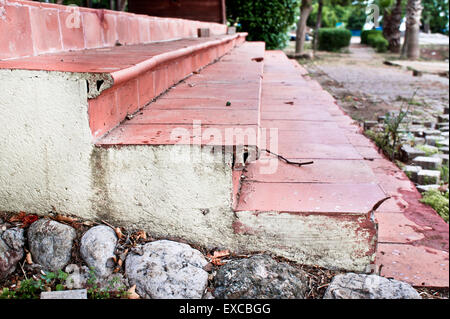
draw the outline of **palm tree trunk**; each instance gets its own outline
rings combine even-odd
[[[422,10],[421,0],[408,0],[407,7],[407,15],[406,26],[407,30],[406,45],[406,54],[407,58],[415,60],[420,57],[419,35],[420,29],[420,21]]]
[[[300,8],[301,12],[300,13],[300,18],[298,22],[296,37],[296,44],[295,55],[299,55],[303,54],[306,31],[306,25],[307,19],[309,15],[312,10],[312,0],[302,0]]]
[[[388,47],[391,52],[398,53],[400,52],[401,43],[400,42],[401,38],[401,34],[399,29],[400,27],[402,16],[402,0],[396,0],[396,4],[392,9],[390,13],[386,13],[383,20],[383,36],[387,39],[389,43],[389,47]]]

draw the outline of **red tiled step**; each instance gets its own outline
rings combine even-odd
[[[376,244],[376,228],[371,211],[375,205],[387,196],[378,184],[375,176],[356,147],[350,143],[347,130],[341,127],[344,123],[340,117],[344,115],[331,96],[314,81],[302,76],[306,72],[292,63],[281,51],[268,51],[265,55],[265,64],[261,98],[261,129],[278,129],[266,137],[267,144],[261,146],[292,161],[304,162],[313,159],[314,164],[300,167],[288,164],[273,155],[262,152],[260,159],[247,165],[243,173],[242,183],[235,185],[237,202],[235,210],[239,219],[235,224],[235,234],[247,236],[249,242],[259,242],[281,252],[287,257],[294,256],[305,263],[363,271],[374,260]]]
[[[143,144],[166,145],[189,143],[205,145],[237,145],[241,136],[245,140],[245,144],[256,146],[259,120],[259,104],[260,86],[263,63],[251,60],[264,55],[264,43],[250,43],[246,42],[226,55],[218,62],[209,66],[178,85],[149,105],[131,119],[126,121],[106,136],[98,141],[97,145],[109,146],[118,144],[137,145]],[[185,135],[176,134],[177,131],[187,132],[188,139],[181,142]],[[233,132],[231,138],[226,140],[227,132]],[[223,73],[224,68],[233,72]],[[245,135],[250,132],[250,136]]]
[[[226,34],[227,29],[226,25],[221,24],[170,18],[164,18],[152,17],[125,12],[58,5],[48,3],[14,0],[2,0],[1,7],[5,18],[0,20],[0,36],[6,35],[6,39],[1,36],[0,47],[0,59],[8,59],[54,52],[62,52],[70,50],[81,50],[105,47],[114,47],[117,41],[123,45],[141,44],[159,41],[165,41],[186,38],[197,37],[197,28],[209,28],[212,35],[221,35]]]
[[[213,38],[191,39],[140,45],[120,46],[111,48],[95,49],[81,51],[56,53],[5,61],[0,61],[0,68],[60,71],[65,72],[75,72],[100,75],[88,81],[89,87],[89,120],[93,137],[97,138],[105,134],[124,120],[127,115],[132,114],[147,104],[154,98],[193,72],[210,63],[222,56],[236,45],[242,43],[245,37],[241,34],[227,36],[221,36]],[[214,83],[203,90],[195,90],[201,95],[213,96],[217,97],[230,84]],[[247,99],[258,99],[259,89],[258,83],[254,82],[253,87],[248,83],[247,94],[254,94]],[[193,96],[189,86],[181,86],[175,97]],[[245,92],[241,88],[239,94]]]
[[[310,213],[354,213],[363,215],[368,214],[376,203],[386,196],[377,184],[345,184],[335,183],[331,184],[319,183],[255,182],[251,181],[249,182],[243,182],[237,211],[266,211]]]

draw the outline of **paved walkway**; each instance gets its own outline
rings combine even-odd
[[[245,198],[244,209],[261,210],[273,209],[277,211],[292,210],[314,212],[315,206],[308,205],[308,198],[317,196],[318,191],[323,199],[319,210],[340,213],[344,212],[361,211],[370,202],[374,203],[385,195],[391,197],[376,210],[375,217],[379,227],[376,266],[381,275],[408,282],[416,286],[449,287],[448,236],[448,225],[429,207],[419,202],[421,195],[401,170],[377,151],[377,147],[361,133],[360,127],[335,103],[334,99],[314,81],[304,75],[308,72],[294,62],[299,79],[293,80],[291,71],[281,66],[281,52],[268,51],[266,55],[262,95],[261,120],[261,127],[275,127],[279,129],[279,154],[291,160],[314,160],[316,164],[300,168],[281,164],[276,174],[263,176],[256,174],[258,163],[250,164],[247,174],[248,182],[243,185],[241,200]],[[279,102],[275,113],[272,109],[274,99],[284,99],[284,110],[280,110]],[[296,195],[291,197],[285,195],[295,191]],[[347,197],[333,196],[336,194],[347,194]],[[253,195],[253,200],[248,200],[250,191]],[[278,189],[275,194],[268,189]],[[273,188],[274,183],[279,183],[279,187]]]

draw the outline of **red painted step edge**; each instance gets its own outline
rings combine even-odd
[[[246,34],[237,34],[232,36],[167,53],[153,57],[132,67],[111,73],[114,83],[112,87],[102,92],[97,98],[89,100],[89,122],[93,138],[99,139],[118,125],[130,114],[134,113],[143,107],[156,97],[193,72],[207,65],[223,55],[234,47],[244,42]]]
[[[53,52],[63,52],[71,50],[82,50],[92,48],[111,47],[115,46],[117,41],[124,45],[139,44],[185,38],[197,37],[197,28],[209,28],[212,35],[222,35],[227,33],[227,26],[222,24],[171,18],[161,18],[116,11],[67,6],[38,2],[15,0],[1,0],[0,5],[0,59],[11,59]],[[69,18],[70,25],[66,25]]]

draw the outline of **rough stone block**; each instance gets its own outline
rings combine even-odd
[[[403,170],[410,180],[414,182],[415,183],[417,183],[418,179],[418,173],[422,168],[419,166],[407,165],[403,167]]]
[[[418,185],[416,186],[417,190],[421,193],[424,193],[428,191],[429,190],[436,190],[440,188],[440,185],[438,184],[434,184],[430,185]]]
[[[87,290],[85,289],[80,289],[78,290],[70,290],[60,291],[42,292],[40,296],[40,299],[87,299]]]
[[[441,131],[440,130],[430,129],[428,130],[426,130],[423,132],[425,137],[428,136],[437,135],[438,137],[441,133]]]
[[[424,156],[425,154],[425,152],[416,148],[414,148],[408,145],[403,145],[401,149],[402,157],[403,162],[408,163],[409,163],[415,158],[419,156]]]
[[[425,138],[421,137],[415,137],[414,140],[415,145],[424,145],[425,143]]]
[[[447,154],[434,154],[433,157],[438,158],[440,158],[442,160],[442,164],[444,165],[448,165],[449,163],[449,155]]]
[[[442,159],[434,157],[419,156],[419,157],[414,158],[413,163],[413,164],[417,166],[421,166],[424,170],[438,170],[440,167],[442,163]]]
[[[449,114],[442,114],[444,115],[439,115],[438,118],[438,123],[442,123],[447,122],[448,124],[449,120]]]
[[[364,130],[368,130],[372,128],[373,127],[379,123],[376,121],[364,121]]]
[[[449,147],[447,146],[449,146],[449,142],[448,138],[441,138],[441,139],[436,141],[436,146],[440,147],[445,146]]]
[[[431,136],[426,136],[425,141],[426,139],[426,144],[428,145],[435,146],[437,141],[441,140],[442,138],[441,136],[435,135],[429,135]]]
[[[429,120],[424,120],[422,124],[426,127],[430,129],[433,129],[435,124],[435,121]]]
[[[447,146],[443,147],[439,147],[439,151],[445,154],[449,154],[449,147]]]
[[[418,172],[418,184],[422,185],[426,185],[439,184],[440,180],[440,171],[434,170],[422,170]]]
[[[441,122],[436,124],[436,129],[441,129],[439,128],[444,127],[449,126],[449,122]]]

